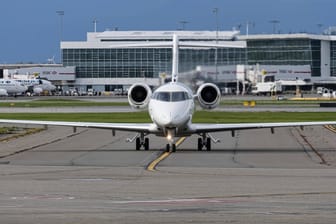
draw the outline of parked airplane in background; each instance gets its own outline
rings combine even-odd
[[[28,91],[35,94],[40,94],[44,91],[54,91],[56,88],[57,87],[50,82],[50,81],[42,79],[36,78],[38,79],[14,79],[18,82],[19,82],[28,88]]]
[[[20,95],[26,91],[27,91],[27,87],[20,83],[14,80],[6,79],[0,79],[0,96],[4,96],[13,95],[15,96]]]
[[[137,134],[131,141],[136,141],[136,150],[140,150],[142,146],[145,150],[149,150],[149,139],[145,136],[152,134],[159,136],[166,137],[168,142],[166,146],[166,150],[176,151],[176,138],[196,134],[200,136],[197,146],[198,150],[206,149],[211,151],[211,141],[217,142],[209,133],[213,132],[230,131],[249,129],[268,128],[272,129],[278,127],[306,126],[331,124],[336,125],[336,121],[318,122],[297,122],[275,123],[248,123],[226,124],[195,124],[191,122],[195,107],[193,99],[197,99],[200,105],[206,109],[213,109],[220,103],[220,90],[215,84],[209,83],[205,83],[200,86],[194,96],[191,89],[183,84],[178,82],[178,54],[179,46],[191,46],[186,43],[179,43],[178,38],[175,34],[172,42],[173,52],[173,56],[172,79],[170,83],[160,86],[152,93],[151,89],[148,85],[141,83],[132,85],[128,92],[128,99],[131,106],[136,109],[142,109],[148,107],[148,109],[152,123],[106,123],[84,122],[35,121],[23,120],[0,120],[0,123],[27,124],[55,125],[64,126],[110,129],[113,131],[118,130],[136,132]],[[228,47],[222,45],[217,47]]]

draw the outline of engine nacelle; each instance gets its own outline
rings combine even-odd
[[[0,89],[0,96],[8,96],[8,94],[6,89]]]
[[[144,84],[134,84],[129,88],[128,95],[128,99],[129,103],[133,108],[138,109],[142,109],[148,106],[148,104],[150,100],[152,94],[152,90],[151,89],[148,85]]]
[[[44,90],[40,87],[35,87],[33,90],[34,94],[41,94],[43,91]]]
[[[214,84],[210,83],[205,83],[200,86],[197,91],[197,97],[201,107],[205,109],[212,109],[218,106],[220,99],[221,96],[219,88]]]

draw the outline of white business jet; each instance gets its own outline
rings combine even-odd
[[[16,96],[21,94],[25,92],[27,89],[27,87],[26,87],[20,83],[14,80],[8,79],[0,79],[0,96],[5,96],[12,95]]]
[[[54,125],[65,126],[95,128],[110,129],[113,131],[118,130],[134,132],[138,134],[132,139],[128,139],[131,141],[136,141],[136,150],[142,149],[149,150],[149,138],[145,136],[152,134],[167,138],[166,150],[176,151],[176,146],[175,144],[177,137],[184,137],[196,134],[200,136],[197,146],[198,150],[211,150],[211,142],[216,140],[209,133],[213,132],[230,131],[249,129],[268,128],[272,130],[277,127],[305,126],[335,124],[336,126],[336,121],[324,122],[298,122],[276,123],[253,123],[221,124],[195,124],[191,122],[195,107],[193,99],[197,99],[200,105],[206,109],[213,109],[220,103],[220,91],[218,87],[211,83],[205,83],[200,86],[194,96],[191,89],[183,84],[178,82],[178,54],[179,46],[183,46],[192,47],[191,44],[183,43],[180,44],[176,35],[173,35],[173,43],[169,44],[173,46],[173,56],[172,79],[170,83],[158,87],[153,93],[148,85],[141,83],[132,85],[128,93],[128,99],[130,104],[133,108],[140,109],[148,107],[148,109],[152,123],[105,123],[83,122],[67,122],[45,121],[13,120],[0,120],[0,123],[29,124]],[[242,47],[232,44],[222,45],[220,47]],[[218,45],[212,44],[213,45],[206,44],[207,47],[218,47]],[[150,42],[149,45],[154,46]],[[196,47],[201,47],[200,44]]]

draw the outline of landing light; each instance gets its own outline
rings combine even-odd
[[[167,135],[167,140],[171,141],[170,140],[172,139],[172,135],[170,134]]]

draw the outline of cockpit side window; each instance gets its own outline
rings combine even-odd
[[[159,92],[157,98],[157,100],[162,101],[169,102],[170,100],[170,93],[168,92]]]
[[[183,101],[187,99],[185,93],[186,92],[172,92],[172,100],[170,100],[174,102]]]

